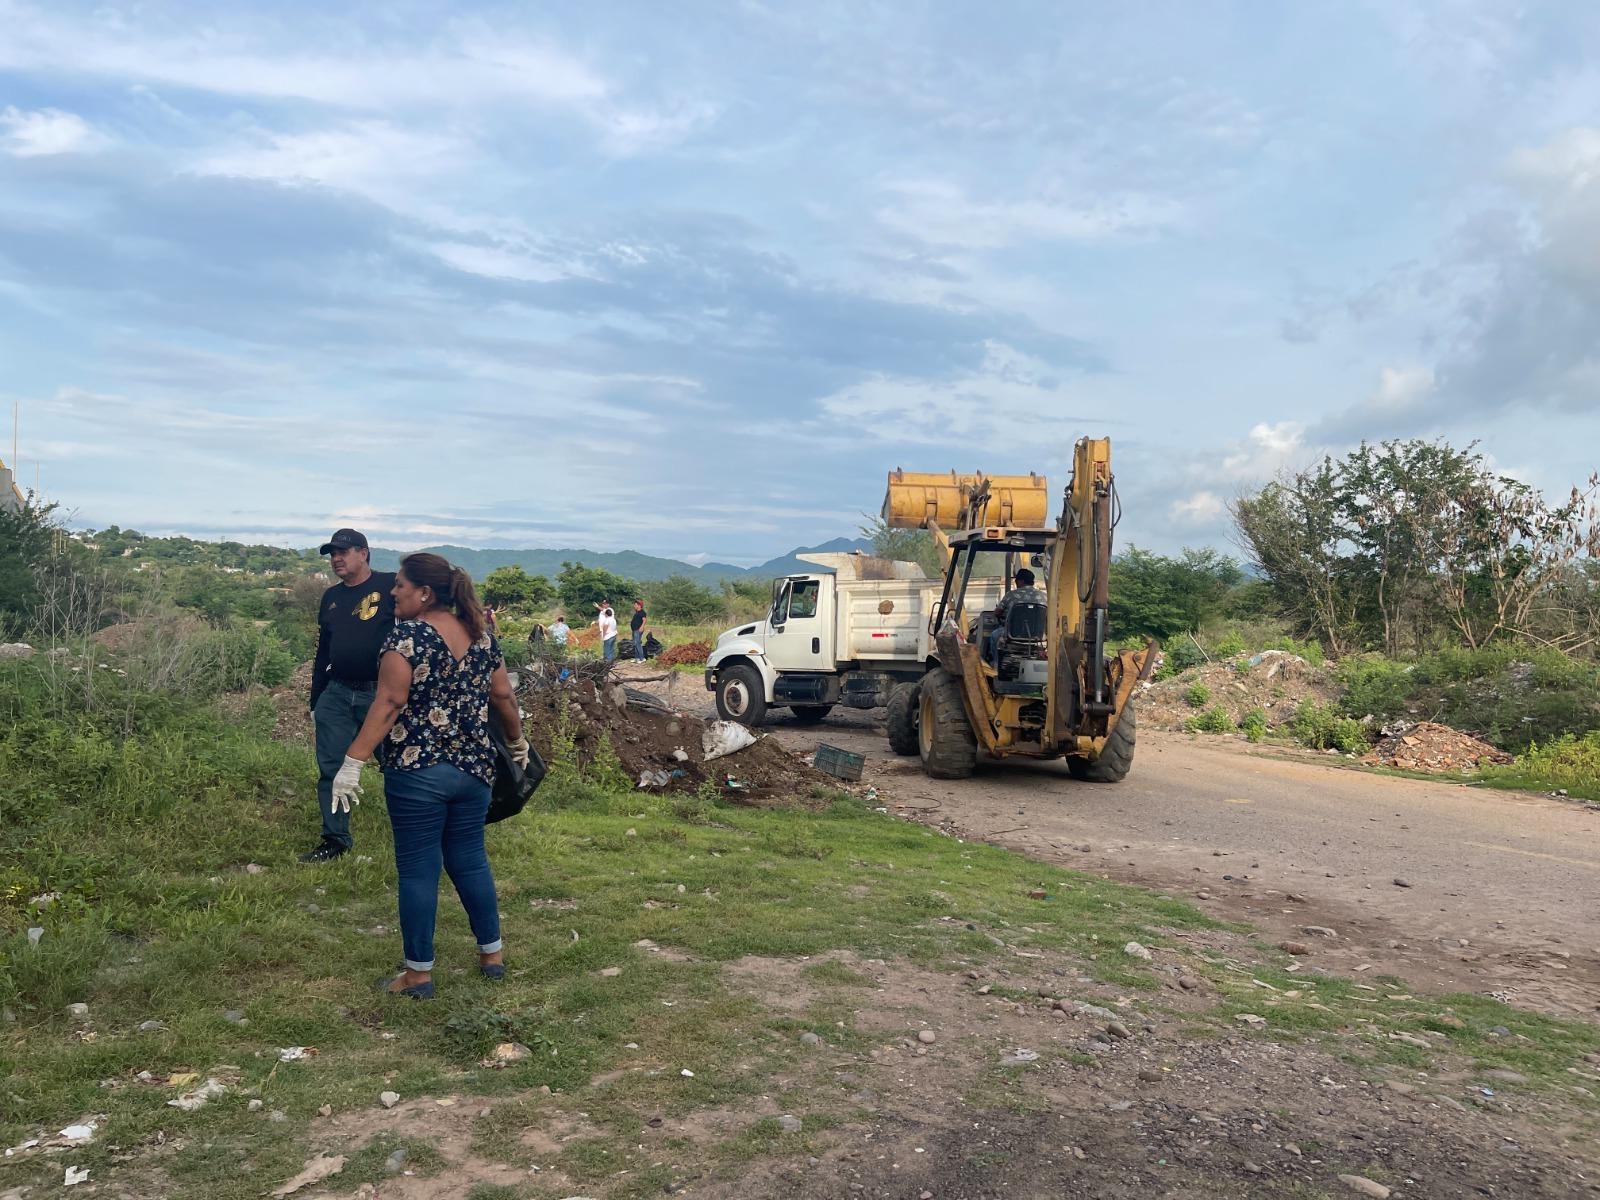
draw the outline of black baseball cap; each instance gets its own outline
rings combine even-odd
[[[368,549],[368,542],[364,534],[357,530],[349,528],[343,528],[336,531],[327,542],[320,547],[319,553],[326,556],[336,549],[346,549],[355,548]]]

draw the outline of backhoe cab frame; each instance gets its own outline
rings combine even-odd
[[[917,715],[918,750],[931,774],[954,777],[970,773],[979,751],[991,757],[1018,754],[1043,758],[1067,757],[1075,777],[1120,780],[1131,763],[1133,744],[1132,690],[1152,665],[1153,647],[1106,654],[1111,535],[1116,516],[1109,440],[1084,438],[1075,446],[1073,474],[1055,527],[986,524],[990,512],[1042,514],[1046,483],[1041,477],[923,476],[891,475],[884,516],[893,525],[917,524],[933,531],[947,557],[943,591],[930,619],[937,657],[921,687]],[[965,612],[965,602],[979,554],[1004,554],[1007,583],[1022,565],[1045,570],[1047,672],[1037,688],[1001,687],[998,665],[987,656],[979,622]],[[929,488],[922,513],[905,499],[908,489]],[[953,532],[942,529],[938,517],[955,518]],[[926,481],[936,480],[943,494],[935,495]]]

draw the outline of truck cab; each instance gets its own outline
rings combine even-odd
[[[882,706],[893,683],[919,678],[928,645],[927,617],[936,587],[915,564],[888,561],[858,554],[819,553],[802,557],[833,570],[794,574],[774,580],[770,606],[762,619],[723,632],[708,659],[704,683],[716,696],[719,714],[726,719],[759,726],[769,707],[788,707],[800,721],[821,721],[836,704],[866,708]]]

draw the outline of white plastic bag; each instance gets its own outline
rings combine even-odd
[[[758,739],[748,728],[736,722],[719,720],[706,723],[702,737],[703,757],[705,761],[710,761],[739,751],[753,744]]]

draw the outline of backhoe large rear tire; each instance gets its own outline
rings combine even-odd
[[[1067,759],[1069,771],[1073,778],[1081,781],[1107,783],[1120,781],[1126,777],[1132,766],[1136,737],[1136,717],[1134,703],[1129,699],[1100,755],[1092,760],[1073,756]]]
[[[889,744],[894,753],[905,756],[917,755],[919,751],[918,730],[919,704],[919,683],[903,683],[894,688],[887,707],[886,725]]]
[[[976,766],[976,739],[962,699],[960,680],[947,670],[940,668],[927,673],[920,685],[918,728],[918,747],[924,770],[932,778],[957,779],[971,777]]]
[[[720,718],[737,722],[751,728],[758,728],[764,721],[767,707],[761,676],[755,667],[740,663],[719,673],[716,695],[716,705]]]

